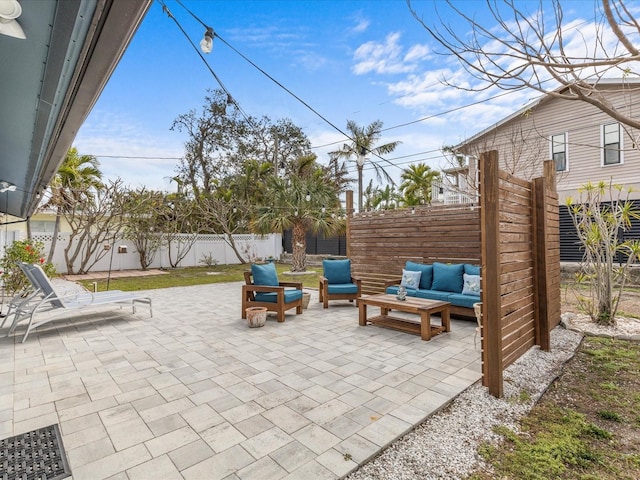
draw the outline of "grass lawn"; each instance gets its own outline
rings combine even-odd
[[[240,281],[244,281],[243,272],[251,268],[247,265],[220,265],[209,267],[193,267],[164,270],[163,274],[118,278],[111,278],[109,282],[109,290],[133,291],[182,286]],[[322,267],[307,267],[308,272],[315,271],[315,274],[295,275],[284,275],[284,272],[290,271],[290,264],[276,264],[280,281],[302,282],[304,287],[318,289],[318,277],[322,272]],[[107,279],[96,280],[99,292],[106,290]],[[89,290],[93,290],[93,280],[79,282]]]
[[[479,452],[492,470],[480,471],[470,477],[475,480],[499,478],[536,480],[551,479],[611,480],[640,478],[640,343],[593,337],[586,337],[572,360],[565,365],[563,374],[550,387],[527,417],[522,419],[519,434],[503,427],[495,429],[504,439],[499,445],[485,445]]]

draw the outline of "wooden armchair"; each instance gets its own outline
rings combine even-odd
[[[323,260],[323,275],[319,277],[319,300],[323,305],[327,309],[329,300],[348,300],[352,302],[356,299],[356,304],[361,295],[361,279],[351,276],[350,259],[344,260]]]
[[[279,282],[277,278],[277,273],[273,263],[263,265],[252,265],[252,270],[244,272],[245,283],[242,287],[242,319],[246,318],[246,309],[250,307],[266,307],[268,311],[276,312],[278,322],[285,322],[285,312],[292,308],[296,308],[296,314],[303,314],[302,299],[302,283],[292,282]]]

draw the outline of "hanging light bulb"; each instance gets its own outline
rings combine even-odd
[[[212,28],[208,27],[204,34],[203,38],[200,42],[200,46],[202,51],[207,54],[212,51],[213,43],[213,39],[214,33]]]
[[[323,214],[326,213],[326,207],[323,205],[321,210]]]
[[[311,200],[311,196],[309,191],[308,191],[305,197],[305,198],[307,202]]]

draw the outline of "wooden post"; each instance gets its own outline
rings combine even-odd
[[[347,190],[346,193],[346,240],[347,238],[346,247],[346,253],[348,258],[351,258],[351,246],[352,242],[351,239],[351,220],[353,213],[353,190]]]
[[[548,310],[548,289],[547,245],[546,182],[546,177],[533,178],[532,189],[533,214],[532,218],[534,271],[534,307],[535,329],[535,343],[540,346],[541,350],[550,351],[549,317]]]
[[[482,301],[484,341],[483,350],[483,385],[487,386],[491,394],[497,397],[503,397],[503,382],[501,296],[500,276],[501,272],[500,258],[499,183],[499,173],[498,152],[494,150],[480,155],[481,216],[482,256]]]

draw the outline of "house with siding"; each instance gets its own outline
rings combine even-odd
[[[640,132],[621,124],[605,113],[586,102],[562,99],[547,95],[533,102],[490,127],[469,138],[453,148],[455,158],[451,168],[444,168],[443,173],[445,191],[463,193],[472,199],[477,193],[477,160],[483,151],[498,150],[501,168],[523,179],[529,179],[541,175],[543,160],[554,159],[556,166],[558,191],[560,204],[564,204],[567,197],[579,198],[578,189],[587,182],[611,181],[636,189],[631,198],[640,199]],[[600,82],[599,88],[615,107],[631,115],[637,110],[640,116],[640,81],[612,79]]]

